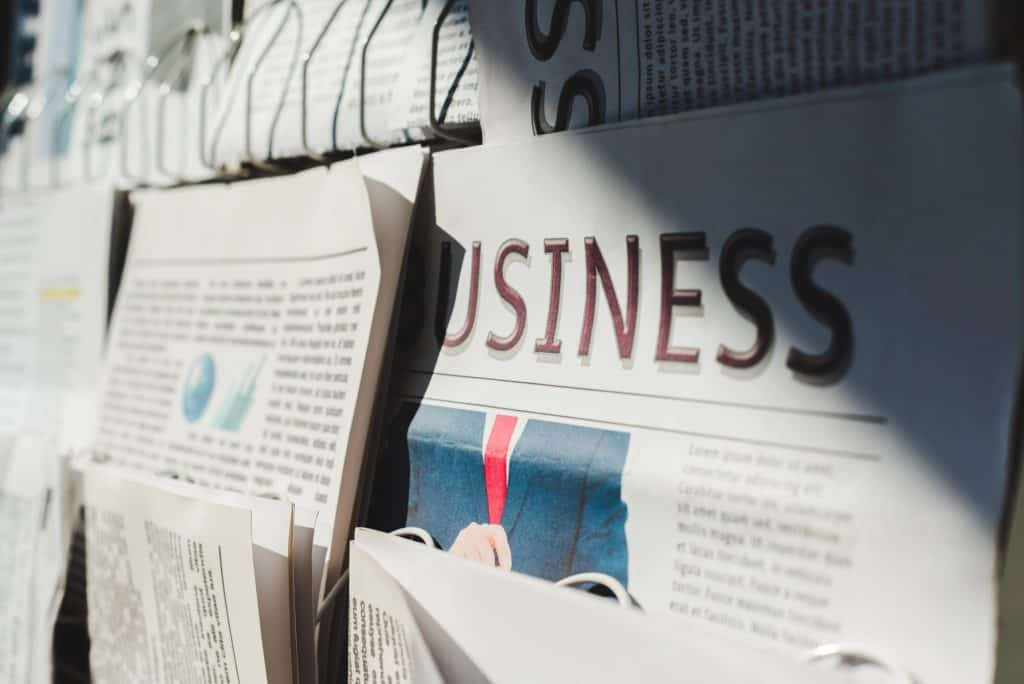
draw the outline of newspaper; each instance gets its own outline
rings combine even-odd
[[[61,595],[65,556],[61,522],[61,493],[55,463],[46,457],[47,442],[39,436],[0,434],[0,530],[4,551],[0,556],[0,567],[4,580],[0,587],[0,678],[12,684],[28,684],[51,679],[51,653],[54,622]]]
[[[91,671],[94,682],[145,681],[149,682],[216,681],[232,684],[291,681],[291,669],[285,669],[288,679],[271,679],[267,673],[274,666],[269,658],[265,660],[253,542],[256,525],[251,509],[217,503],[203,496],[200,488],[192,488],[192,495],[167,490],[141,479],[127,479],[103,468],[93,466],[84,473]],[[275,587],[260,587],[263,596]]]
[[[750,681],[824,684],[848,680],[821,668],[767,650],[748,651],[747,657],[736,658],[740,646],[731,640],[711,638],[695,629],[680,629],[679,625],[569,588],[553,587],[530,578],[502,573],[455,561],[452,557],[379,532],[359,530],[352,545],[349,658],[350,681],[356,684],[385,681],[425,684],[436,682],[567,682],[678,681],[683,667],[686,681],[746,684]]]
[[[522,144],[444,152],[435,156],[436,228],[416,233],[410,268],[427,274],[405,299],[402,350],[371,525],[378,529],[421,526],[452,554],[554,581],[581,572],[600,572],[621,582],[644,609],[753,643],[802,653],[825,644],[857,642],[933,684],[993,681],[1000,528],[1006,507],[1021,335],[1021,109],[1012,68],[994,67],[557,136]]]
[[[0,366],[0,431],[30,430],[57,436],[57,450],[65,452],[85,449],[89,440],[108,309],[108,262],[114,191],[99,187],[80,187],[53,191],[19,191],[5,194],[0,202],[0,280],[0,348],[4,362]]]
[[[168,473],[203,486],[290,501],[317,515],[315,546],[328,551],[326,583],[338,574],[345,547],[336,540],[347,537],[378,383],[398,280],[423,160],[420,149],[408,148],[288,176],[233,185],[138,193],[130,253],[114,315],[101,391],[95,457],[151,473]]]
[[[380,268],[365,185],[355,163],[265,181],[138,194],[130,252],[113,321],[103,385],[96,450],[119,463],[152,472],[170,471],[199,484],[257,495],[271,494],[333,516],[341,472],[380,280]]]
[[[44,209],[40,196],[25,193],[9,193],[0,198],[0,285],[3,295],[0,305],[0,406],[0,433],[23,428],[28,418],[35,367],[35,328],[38,306],[37,289],[42,217]]]
[[[34,333],[36,352],[33,386],[35,394],[29,425],[38,432],[55,434],[58,454],[80,454],[87,451],[93,437],[97,395],[110,301],[108,269],[112,247],[111,234],[116,194],[107,186],[83,186],[48,192],[42,196],[46,211],[39,249],[40,258],[35,295],[38,299]]]
[[[0,347],[4,361],[0,370],[0,460],[3,464],[3,524],[8,542],[6,559],[14,564],[4,601],[6,620],[3,661],[4,681],[30,682],[50,680],[54,624],[63,597],[72,527],[78,509],[74,482],[67,472],[68,459],[87,450],[93,434],[92,424],[108,309],[108,273],[114,193],[107,187],[78,187],[55,190],[5,192],[0,200]]]
[[[482,66],[481,119],[487,142],[503,142],[564,129],[622,121],[913,76],[989,59],[993,53],[992,3],[961,0],[914,1],[840,0],[821,2],[786,0],[725,2],[632,0],[514,0],[501,2],[471,0],[473,31]]]

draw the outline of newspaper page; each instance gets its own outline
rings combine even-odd
[[[258,608],[251,510],[201,499],[198,488],[189,496],[138,480],[123,478],[107,468],[91,467],[84,472],[91,677],[97,684],[124,682],[166,682],[195,681],[237,684],[268,683]]]
[[[0,357],[0,431],[28,429],[58,436],[58,450],[65,451],[83,448],[90,437],[89,425],[101,361],[107,310],[107,272],[114,193],[107,187],[76,187],[47,192],[20,191],[4,194],[0,203]]]
[[[34,288],[37,299],[34,333],[36,344],[35,394],[31,418],[32,428],[40,432],[55,434],[57,453],[72,454],[85,452],[93,439],[98,384],[103,356],[109,306],[108,273],[114,205],[114,192],[108,185],[72,187],[45,193],[45,219],[39,245],[40,251],[38,278]]]
[[[205,486],[290,501],[318,514],[316,546],[327,549],[336,535],[346,535],[385,345],[379,342],[388,328],[413,203],[424,158],[419,149],[407,148],[365,163],[383,166],[363,174],[357,161],[350,161],[289,176],[230,185],[138,194],[130,252],[113,319],[101,393],[96,453],[121,465],[157,473],[168,472]]]
[[[0,679],[11,684],[27,684],[47,680],[55,612],[54,600],[58,581],[51,565],[47,565],[47,534],[55,528],[50,506],[55,496],[53,473],[43,456],[44,440],[6,432],[0,436],[0,533],[4,551],[0,555],[0,571],[5,580],[0,584]]]
[[[108,306],[108,261],[114,192],[105,187],[82,187],[48,191],[19,191],[0,196],[0,341],[3,360],[0,369],[0,432],[10,435],[11,444],[3,448],[3,459],[30,460],[38,472],[33,480],[23,483],[24,468],[12,466],[4,485],[8,530],[13,534],[10,559],[32,582],[28,589],[12,579],[9,606],[22,606],[30,616],[13,628],[18,634],[21,664],[4,681],[42,681],[49,678],[54,623],[63,595],[72,524],[78,510],[72,480],[67,473],[68,457],[85,450],[90,442]]]
[[[40,195],[18,192],[0,194],[0,432],[15,431],[24,428],[29,415],[35,368],[35,329],[39,303],[35,288],[38,282],[39,250],[45,206]]]
[[[487,142],[503,142],[565,129],[616,122],[879,81],[899,79],[984,60],[992,56],[992,2],[960,0],[838,0],[823,2],[792,0],[709,2],[702,0],[505,0],[470,0],[473,31],[482,66],[481,119]]]
[[[295,681],[296,652],[294,615],[295,603],[295,588],[292,575],[293,558],[293,539],[292,534],[295,510],[291,503],[263,497],[254,497],[221,490],[211,490],[180,479],[153,476],[108,466],[100,465],[115,477],[132,482],[141,482],[188,499],[198,498],[205,501],[248,511],[251,516],[252,555],[260,622],[260,628],[268,684],[291,683]]]
[[[357,541],[350,544],[350,575],[348,621],[348,681],[355,684],[389,681],[399,684],[443,684],[446,680],[441,676],[423,632],[418,624],[399,583]],[[457,680],[446,681],[474,681],[470,679]],[[360,530],[357,537],[364,533]]]
[[[932,684],[991,681],[994,668],[998,531],[1004,511],[1021,335],[1021,110],[1012,68],[991,67],[872,87],[546,138],[526,144],[443,152],[435,156],[436,229],[417,232],[410,269],[423,269],[426,285],[407,294],[395,402],[383,452],[373,526],[388,531],[408,524],[423,528],[455,555],[551,580],[582,572],[600,572],[619,580],[645,609],[759,644],[799,651],[842,641],[870,645]]]
[[[350,615],[350,681],[361,684],[380,680],[421,684],[436,682],[561,682],[686,681],[731,684],[770,682],[836,684],[850,680],[787,655],[747,648],[747,657],[736,658],[740,645],[729,639],[710,637],[693,629],[682,629],[662,616],[652,616],[569,588],[555,587],[528,577],[502,573],[458,561],[445,554],[393,536],[361,529],[352,543]]]

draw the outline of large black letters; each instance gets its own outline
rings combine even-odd
[[[586,126],[600,125],[606,121],[606,94],[602,78],[596,71],[581,68],[562,85],[559,95],[555,123],[550,123],[545,112],[546,81],[540,80],[533,88],[531,100],[531,119],[534,134],[539,135],[566,130],[571,122],[575,100],[581,96],[587,104],[587,115]],[[601,35],[603,20],[603,0],[557,0],[552,13],[549,33],[544,33],[539,24],[537,0],[525,0],[525,14],[527,42],[532,55],[540,62],[547,62],[554,56],[566,34],[572,5],[578,3],[584,11],[585,19],[583,49],[589,52],[595,51]]]
[[[769,352],[774,340],[774,323],[771,309],[763,298],[740,282],[739,273],[744,263],[752,257],[770,263],[774,263],[773,239],[770,234],[760,229],[746,228],[732,234],[723,247],[719,265],[720,280],[725,294],[736,308],[753,321],[756,327],[756,338],[754,344],[746,351],[736,351],[722,344],[718,347],[717,360],[724,365],[733,368],[749,368],[759,363]]]
[[[790,348],[786,365],[796,373],[821,381],[837,381],[852,360],[854,339],[851,318],[845,306],[833,295],[815,284],[812,278],[814,268],[819,259],[834,258],[851,265],[853,261],[852,236],[845,230],[831,226],[816,226],[806,230],[797,241],[792,254],[790,275],[795,294],[808,311],[831,330],[831,340],[825,351],[817,354],[800,350],[795,347]]]
[[[594,51],[601,34],[603,0],[557,0],[551,16],[550,32],[545,34],[539,25],[537,7],[537,0],[526,0],[525,5],[526,33],[530,51],[538,61],[548,61],[553,57],[567,30],[571,6],[575,3],[579,3],[585,14],[585,31],[583,48],[588,51]]]

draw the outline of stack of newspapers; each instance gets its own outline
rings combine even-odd
[[[48,0],[14,4],[3,30],[12,47],[33,31],[32,78],[13,77],[0,102],[0,683],[276,684],[659,681],[726,684],[1020,684],[1024,670],[1024,516],[1019,514],[1024,331],[1024,126],[1019,68],[1021,13],[1014,2],[949,0],[706,2],[702,0]]]

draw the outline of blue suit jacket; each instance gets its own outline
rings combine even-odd
[[[507,495],[501,522],[509,538],[513,570],[552,580],[580,572],[604,572],[627,585],[626,507],[621,497],[621,475],[628,447],[628,433],[529,419],[510,457]],[[447,549],[467,524],[488,522],[482,451],[485,413],[420,404],[409,422],[403,445],[408,457],[408,493],[407,524],[425,528]]]

